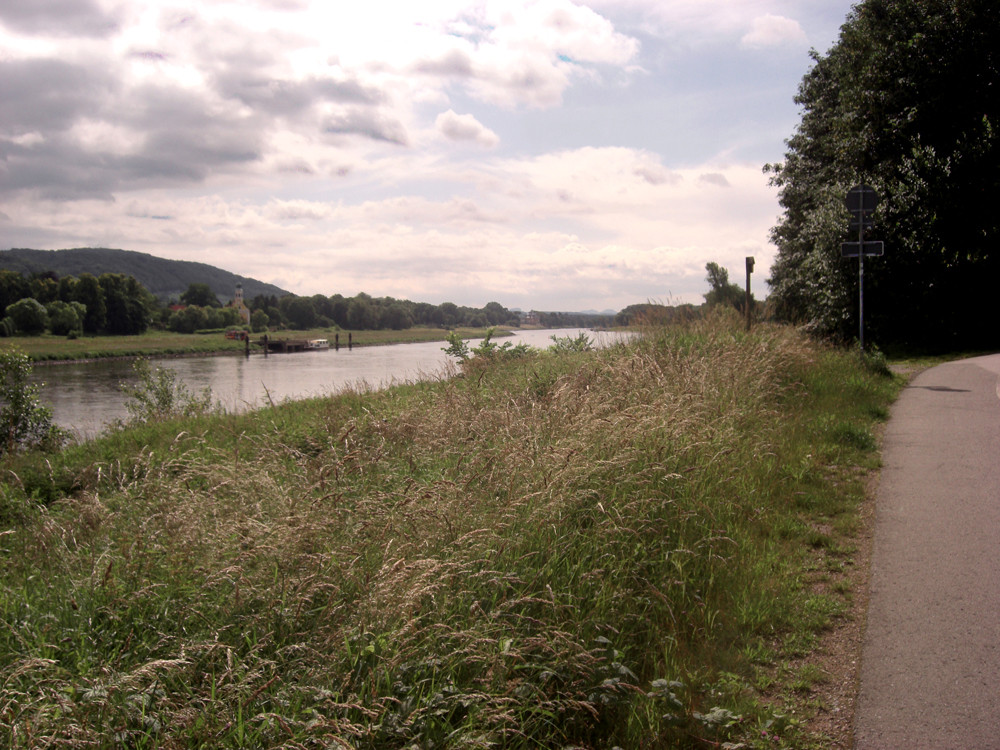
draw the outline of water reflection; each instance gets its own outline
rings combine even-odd
[[[251,355],[158,359],[153,364],[176,371],[179,380],[194,394],[211,388],[213,401],[230,411],[239,411],[285,400],[332,394],[351,386],[379,388],[394,384],[447,376],[452,363],[442,350],[442,341],[322,351],[309,351],[292,354]],[[116,360],[38,367],[35,372],[35,380],[42,383],[41,399],[52,408],[55,423],[81,438],[94,437],[108,424],[127,416],[119,384],[133,379],[132,361]],[[609,345],[618,335],[572,329],[521,331],[504,340],[544,349],[552,344],[551,336],[574,337],[583,331],[599,346]]]

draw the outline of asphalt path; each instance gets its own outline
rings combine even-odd
[[[1000,354],[938,365],[915,376],[894,405],[886,431],[876,512],[869,609],[864,641],[854,732],[856,750],[933,750],[1000,749]]]

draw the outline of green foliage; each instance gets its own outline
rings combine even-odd
[[[11,318],[18,332],[30,335],[36,335],[44,332],[48,324],[48,316],[44,306],[33,298],[24,298],[7,307],[6,316]]]
[[[790,140],[784,164],[769,165],[785,214],[771,234],[779,252],[769,280],[776,313],[785,319],[808,323],[820,334],[848,339],[857,334],[858,263],[840,258],[840,243],[858,237],[849,233],[844,198],[851,186],[863,182],[874,186],[881,197],[874,228],[866,237],[885,241],[885,257],[865,259],[865,327],[874,342],[915,347],[994,346],[1000,342],[1000,328],[970,325],[970,321],[989,319],[993,315],[994,281],[1000,270],[1000,220],[992,202],[1000,190],[1000,143],[998,139],[1000,70],[995,63],[995,41],[1000,32],[1000,17],[992,0],[866,0],[852,8],[836,45],[824,56],[814,55],[815,64],[803,79],[796,102],[803,107],[802,121]]]
[[[104,273],[98,278],[106,310],[106,321],[103,331],[113,335],[136,335],[144,333],[148,328],[156,302],[151,294],[133,277],[122,274]]]
[[[710,286],[710,291],[704,295],[707,305],[712,306],[718,305],[731,306],[742,311],[745,307],[746,299],[745,290],[738,285],[730,282],[728,276],[728,271],[715,262],[706,263],[707,280]]]
[[[251,328],[252,332],[257,333],[267,331],[270,320],[268,315],[262,310],[258,309],[253,311],[251,315]]]
[[[447,336],[448,346],[441,349],[447,354],[464,363],[476,358],[480,361],[495,361],[526,356],[535,350],[524,342],[516,344],[507,340],[500,345],[492,339],[497,330],[491,327],[487,330],[483,339],[474,349],[470,349],[468,345],[455,331],[450,331]]]
[[[551,336],[551,339],[554,343],[549,347],[549,351],[556,353],[580,353],[594,350],[593,343],[586,333],[581,332],[575,337],[560,337],[556,335]]]
[[[65,302],[61,300],[54,300],[47,305],[46,309],[48,314],[49,326],[50,331],[56,335],[64,335],[79,334],[83,332],[83,324],[86,314],[86,308],[79,302]]]
[[[206,388],[201,394],[192,394],[183,383],[178,382],[175,372],[167,368],[152,367],[148,359],[138,358],[132,366],[136,382],[122,382],[119,388],[126,397],[125,407],[129,415],[127,424],[134,425],[152,423],[175,418],[204,414],[211,410],[211,390]]]
[[[62,441],[63,435],[51,422],[51,411],[39,402],[38,387],[30,382],[32,367],[29,358],[17,349],[5,348],[0,351],[0,452],[8,453],[25,448],[53,448]]]
[[[246,414],[220,414],[134,426],[64,450],[52,463],[8,463],[0,479],[0,511],[16,522],[0,546],[0,742],[3,747],[624,747],[813,747],[798,721],[817,707],[790,689],[761,696],[757,681],[780,672],[784,643],[804,644],[838,614],[812,572],[837,545],[837,520],[850,515],[864,489],[857,462],[875,460],[837,435],[837,425],[864,427],[863,413],[890,400],[892,381],[867,373],[851,353],[829,351],[788,328],[727,329],[716,321],[654,332],[611,350],[507,359],[482,369],[484,375],[291,403]],[[29,493],[45,488],[46,513],[34,512],[14,475]],[[811,676],[805,667],[795,671],[796,686]]]
[[[221,307],[221,304],[209,285],[205,283],[191,283],[183,294],[179,298],[181,303],[188,306],[211,307]]]
[[[455,358],[461,362],[467,362],[471,355],[470,349],[467,342],[455,331],[449,331],[446,338],[448,345],[442,349],[447,355]]]

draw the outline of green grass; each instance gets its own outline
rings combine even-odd
[[[36,362],[121,357],[230,353],[243,352],[245,347],[243,342],[225,339],[223,333],[201,334],[185,334],[160,331],[151,331],[141,335],[129,336],[84,336],[74,339],[47,334],[40,336],[19,336],[0,340],[0,347],[16,346]],[[349,333],[355,345],[359,346],[446,340],[447,331],[435,328],[412,328],[400,331],[383,330],[377,331],[337,331],[333,329],[315,329],[304,331],[278,331],[267,334],[273,339],[294,339],[327,338],[333,346],[335,335],[339,334],[341,345],[347,346]],[[458,329],[459,334],[464,337],[482,336],[486,329]],[[256,341],[260,335],[254,334],[251,340]]]
[[[899,383],[863,369],[855,357],[808,341],[790,329],[762,326],[746,335],[737,321],[717,320],[648,331],[642,340],[598,352],[535,355],[493,365],[473,360],[455,380],[290,403],[243,415],[211,415],[120,431],[52,455],[9,458],[0,489],[0,669],[0,746],[31,747],[711,747],[729,741],[748,747],[808,747],[806,690],[823,676],[807,665],[782,678],[779,665],[814,648],[818,635],[844,613],[849,590],[816,591],[815,578],[850,547],[844,531],[864,494],[863,473],[878,465],[872,415],[891,402]]]

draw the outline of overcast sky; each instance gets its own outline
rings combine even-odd
[[[852,5],[846,0],[402,0],[0,0],[0,248],[112,247],[208,263],[303,294],[369,294],[422,301],[556,310],[617,309],[637,302],[702,302],[706,261],[717,261],[741,284],[747,254],[757,258],[754,288],[761,293],[775,251],[767,236],[780,211],[761,165],[780,160],[800,115],[792,97],[810,64],[809,48],[827,52]]]

